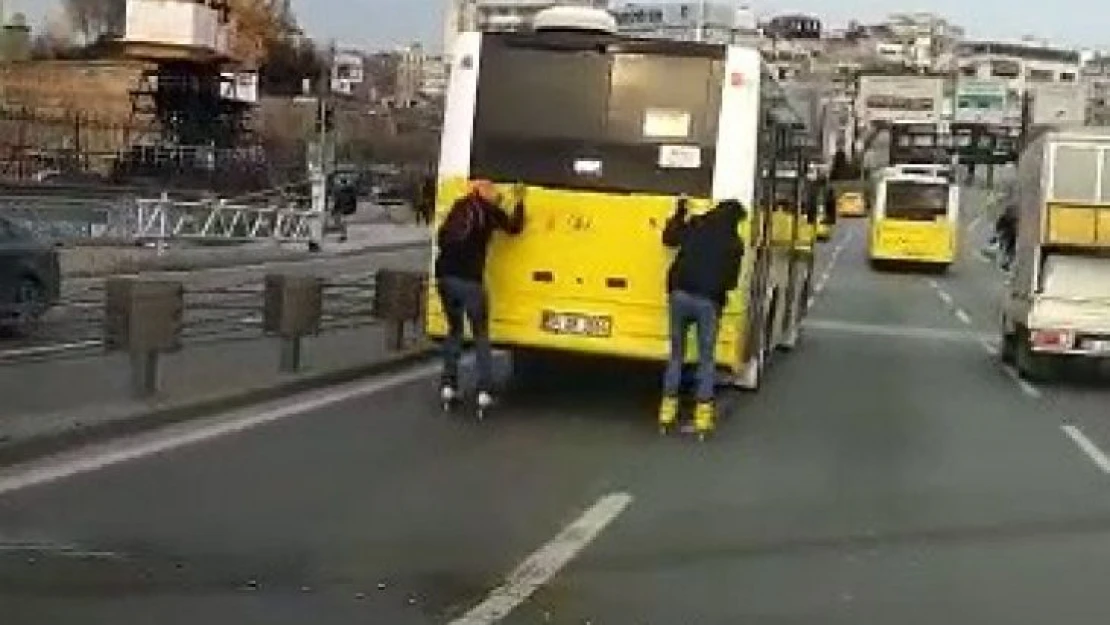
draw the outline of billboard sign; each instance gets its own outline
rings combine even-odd
[[[1009,101],[1008,85],[1003,81],[960,79],[956,85],[953,111],[954,121],[961,123],[975,123],[1001,125],[1007,120],[1007,114],[1012,105]]]
[[[877,122],[886,123],[899,121],[934,122],[940,121],[944,107],[945,79],[941,77],[925,76],[900,76],[864,75],[860,77],[856,106],[858,117],[863,124],[869,125]]]

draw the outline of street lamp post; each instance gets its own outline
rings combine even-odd
[[[696,34],[696,40],[702,43],[705,39],[705,28],[707,17],[707,0],[699,0],[699,9],[698,22]]]

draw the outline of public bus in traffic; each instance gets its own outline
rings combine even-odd
[[[740,388],[757,389],[773,350],[795,345],[811,279],[811,264],[794,250],[802,207],[800,200],[785,207],[790,235],[772,238],[774,197],[785,194],[801,198],[799,181],[780,181],[774,174],[782,166],[798,167],[800,118],[754,48],[619,36],[609,14],[588,9],[555,8],[538,15],[533,32],[463,33],[455,47],[446,100],[434,225],[438,224],[472,179],[488,179],[506,189],[519,182],[526,188],[526,226],[518,237],[496,237],[491,244],[486,277],[491,305],[491,343],[514,352],[563,352],[664,362],[668,354],[666,272],[674,255],[661,244],[662,231],[680,196],[689,198],[692,213],[702,212],[721,199],[739,199],[750,211],[738,229],[746,248],[739,284],[725,305],[715,357],[726,381]],[[443,338],[448,328],[431,280],[426,324],[429,337]]]
[[[956,259],[959,227],[959,187],[948,177],[937,172],[927,173],[908,173],[898,166],[886,168],[878,174],[874,187],[873,205],[870,221],[869,258],[873,266],[886,266],[898,263],[932,266],[940,270],[947,270]]]

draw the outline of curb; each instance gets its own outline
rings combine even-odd
[[[326,387],[347,383],[411,366],[430,360],[435,350],[435,346],[423,344],[394,354],[380,361],[363,365],[313,374],[308,374],[275,383],[215,394],[191,400],[185,400],[150,406],[130,411],[119,418],[88,426],[53,432],[8,443],[0,443],[0,468],[10,466],[88,445],[126,436],[134,435],[195,419],[233,411],[263,402],[275,400]]]

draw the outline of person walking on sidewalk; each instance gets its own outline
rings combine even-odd
[[[660,427],[666,429],[673,425],[677,418],[679,402],[678,398],[686,352],[686,339],[690,325],[696,326],[698,356],[695,419],[695,431],[702,436],[713,430],[715,418],[713,401],[716,383],[715,351],[721,314],[729,292],[737,287],[744,247],[738,231],[739,224],[746,214],[744,206],[737,200],[724,200],[706,214],[687,219],[687,201],[683,198],[678,201],[677,210],[666,224],[663,234],[663,245],[679,250],[670,267],[667,278],[670,351],[663,382],[663,395],[659,415]]]
[[[443,345],[444,365],[441,381],[441,396],[444,402],[453,402],[459,395],[459,365],[463,345],[464,319],[468,320],[475,346],[478,375],[478,406],[482,409],[492,404],[492,358],[489,337],[489,303],[484,281],[488,246],[495,230],[517,236],[524,228],[524,194],[522,186],[516,186],[512,215],[501,209],[502,196],[490,181],[480,180],[472,183],[468,194],[455,202],[436,233],[438,249],[434,270],[439,295],[448,326],[448,335]]]

